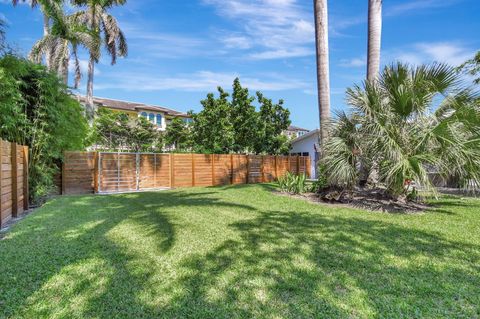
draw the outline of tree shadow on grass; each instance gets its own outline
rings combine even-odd
[[[410,317],[478,317],[480,300],[480,246],[447,240],[438,234],[381,221],[310,212],[264,209],[228,201],[216,192],[234,190],[233,185],[216,189],[62,198],[49,204],[40,212],[22,221],[0,245],[0,317],[48,317],[54,314],[59,317],[184,318],[280,318]],[[238,211],[246,217],[228,225],[226,230],[234,232],[237,236],[221,241],[206,252],[192,254],[181,260],[176,260],[178,234],[185,225],[176,210],[185,205],[200,216],[210,214],[208,209],[215,208]],[[239,191],[249,186],[234,186]]]
[[[135,274],[135,261],[140,260],[148,260],[167,254],[175,243],[176,233],[175,226],[175,207],[187,206],[201,214],[203,207],[223,207],[252,210],[251,206],[224,202],[213,192],[204,192],[193,193],[179,190],[174,192],[158,192],[127,194],[108,196],[78,196],[60,197],[46,204],[40,211],[33,214],[14,227],[0,243],[0,317],[48,317],[55,313],[70,317],[95,316],[96,309],[104,316],[109,317],[108,312],[121,311],[127,309],[138,311],[145,307],[137,301],[137,296],[147,285],[153,270]],[[151,256],[141,256],[142,251],[130,251],[131,247],[142,247],[147,244]]]
[[[197,314],[208,309],[205,317],[225,318],[246,317],[298,318],[393,317],[471,318],[480,315],[480,247],[463,243],[447,241],[439,236],[386,223],[353,218],[327,217],[310,213],[268,211],[255,219],[230,225],[241,233],[241,241],[230,240],[206,255],[191,258],[184,263],[191,273],[180,280],[186,292],[161,311],[171,317],[178,317],[186,313]]]

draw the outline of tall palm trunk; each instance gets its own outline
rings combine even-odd
[[[87,119],[92,126],[95,114],[95,108],[93,100],[93,90],[94,70],[96,61],[93,53],[90,53],[88,68],[87,90],[86,93],[86,113]],[[95,10],[95,6],[90,7],[90,24],[91,30],[96,30],[97,24],[95,20],[96,18]]]
[[[323,151],[323,146],[328,136],[328,123],[330,119],[330,94],[329,71],[329,60],[328,37],[328,21],[327,0],[314,0],[315,31],[316,37],[317,82],[318,88],[318,103],[320,118],[320,134],[319,141]]]
[[[368,42],[367,65],[367,80],[372,81],[378,77],[380,66],[381,35],[382,23],[382,0],[369,0],[368,11]]]
[[[367,80],[371,82],[375,81],[379,75],[380,65],[381,39],[382,17],[382,0],[368,0],[368,41],[367,64]],[[367,184],[375,186],[378,182],[379,178],[378,163],[376,159],[374,158],[371,163],[361,163],[360,168],[360,185],[363,186]]]
[[[43,16],[43,33],[44,37],[49,35],[50,31],[50,20],[47,14],[44,11]],[[45,57],[46,66],[50,71],[50,66],[51,54],[50,50],[46,50]]]

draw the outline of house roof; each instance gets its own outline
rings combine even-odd
[[[291,141],[292,144],[300,141],[307,138],[312,137],[310,136],[319,134],[319,129],[314,129],[316,130],[312,130],[296,138]]]
[[[306,129],[299,127],[291,125],[290,125],[287,130],[290,131],[304,131],[308,132],[310,130]]]
[[[95,104],[106,107],[119,110],[128,111],[142,111],[140,110],[158,111],[166,113],[168,115],[184,117],[188,117],[189,115],[185,113],[161,106],[144,104],[145,103],[133,102],[105,98],[99,97],[94,97],[93,99]],[[86,96],[77,95],[77,99],[82,103],[86,102]]]

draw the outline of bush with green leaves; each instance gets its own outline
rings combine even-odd
[[[71,95],[67,88],[55,74],[47,71],[45,67],[12,55],[4,55],[0,60],[0,137],[5,140],[29,146],[30,150],[30,161],[29,168],[30,180],[29,184],[31,197],[34,201],[48,193],[53,186],[53,177],[57,173],[64,151],[83,149],[88,126],[84,117],[81,105]]]
[[[277,183],[281,191],[292,194],[300,194],[305,193],[307,189],[306,184],[306,174],[301,174],[297,175],[290,172],[287,172],[286,174],[278,178]]]
[[[318,178],[314,181],[313,181],[309,188],[309,192],[317,193],[325,189],[329,186],[328,181],[328,179],[325,165],[324,165],[320,163],[317,168],[316,174]]]
[[[453,68],[443,64],[436,64],[413,67],[400,63],[386,67],[376,81],[364,83],[347,90],[347,99],[352,111],[348,114],[340,113],[332,123],[331,136],[324,148],[325,155],[321,161],[326,169],[329,184],[349,188],[359,183],[359,167],[373,168],[378,173],[379,181],[393,197],[406,196],[409,190],[406,186],[406,181],[412,181],[424,188],[436,192],[428,173],[434,171],[445,177],[454,176],[468,184],[478,184],[480,180],[480,108],[477,94],[467,87],[462,86],[461,77]]]
[[[140,117],[131,118],[127,114],[110,110],[106,108],[100,108],[97,113],[89,139],[90,143],[95,145],[98,148],[107,151],[130,151],[134,152],[147,151],[161,151],[163,147],[163,137],[160,131],[156,130],[153,124],[144,118]]]

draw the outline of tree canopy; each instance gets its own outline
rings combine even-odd
[[[289,110],[284,107],[282,100],[275,104],[258,91],[256,96],[251,96],[247,88],[243,88],[238,78],[234,80],[231,98],[229,94],[222,88],[218,86],[218,98],[212,93],[208,94],[206,99],[201,101],[203,108],[199,113],[193,115],[192,133],[193,146],[197,151],[211,153],[263,153],[276,154],[288,152],[289,148],[287,137],[281,133],[290,126]],[[259,109],[254,105],[255,101],[259,103]]]

